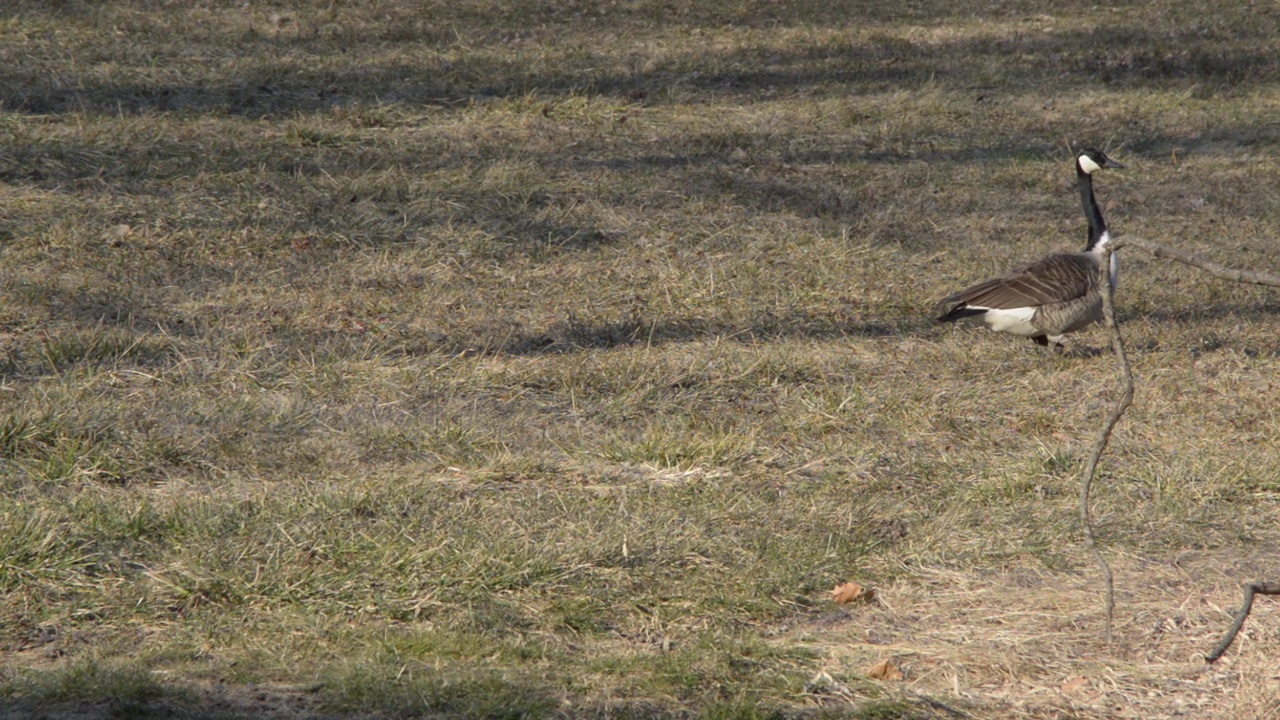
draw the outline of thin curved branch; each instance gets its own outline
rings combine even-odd
[[[1105,250],[1099,280],[1102,291],[1104,321],[1111,334],[1114,348],[1121,370],[1123,385],[1122,392],[1105,424],[1099,433],[1082,474],[1079,510],[1087,547],[1094,556],[1104,575],[1106,594],[1106,640],[1110,645],[1115,604],[1113,573],[1097,546],[1089,510],[1089,498],[1098,463],[1116,425],[1132,402],[1134,394],[1133,376],[1124,348],[1123,338],[1115,318],[1112,287],[1109,281],[1109,270],[1112,253],[1127,245],[1143,249],[1158,258],[1169,259],[1198,268],[1217,278],[1235,282],[1280,287],[1280,276],[1267,273],[1230,268],[1168,246],[1127,234],[1111,242]],[[1250,612],[1255,594],[1280,595],[1280,583],[1257,582],[1246,586],[1243,605],[1232,627],[1213,652],[1206,656],[1206,662],[1214,662],[1229,648]]]
[[[1109,271],[1111,255],[1119,245],[1111,245],[1105,251],[1100,267],[1100,286],[1102,290],[1103,310],[1105,325],[1110,331],[1115,352],[1120,365],[1123,385],[1122,391],[1106,423],[1100,431],[1082,474],[1079,509],[1086,547],[1090,550],[1103,573],[1106,593],[1105,635],[1107,643],[1111,643],[1115,602],[1113,573],[1098,547],[1094,536],[1089,507],[1090,492],[1100,458],[1116,425],[1131,403],[1134,395],[1134,385],[1132,373],[1124,347],[1124,343],[1114,314],[1113,288],[1110,282]]]
[[[1251,611],[1255,594],[1280,595],[1280,583],[1256,582],[1245,586],[1243,601],[1241,609],[1236,615],[1233,625],[1215,649],[1205,657],[1206,662],[1214,664],[1226,651],[1230,647]]]
[[[1217,278],[1240,283],[1255,284],[1280,288],[1280,276],[1262,272],[1241,270],[1224,266],[1183,251],[1133,235],[1125,235],[1108,244],[1112,252],[1124,246],[1129,245],[1145,250],[1158,258],[1169,259],[1196,267]]]

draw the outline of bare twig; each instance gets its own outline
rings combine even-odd
[[[1097,437],[1082,475],[1080,494],[1080,513],[1086,546],[1094,556],[1103,573],[1106,593],[1106,608],[1105,631],[1106,643],[1111,644],[1114,609],[1114,584],[1112,571],[1097,546],[1093,531],[1089,508],[1089,500],[1091,487],[1100,458],[1116,425],[1131,403],[1134,395],[1134,384],[1131,370],[1124,347],[1123,339],[1115,318],[1112,287],[1109,276],[1110,260],[1117,247],[1110,246],[1106,249],[1101,265],[1100,276],[1104,321],[1111,334],[1114,348],[1121,370],[1123,385],[1122,392],[1105,424]]]
[[[1130,245],[1145,250],[1158,258],[1170,259],[1199,268],[1217,278],[1241,283],[1256,284],[1280,288],[1280,276],[1261,272],[1240,270],[1223,266],[1177,249],[1132,235],[1125,235],[1110,243],[1109,247],[1113,252],[1123,246]]]
[[[1280,583],[1255,582],[1245,586],[1243,601],[1241,609],[1236,615],[1233,625],[1215,649],[1205,657],[1206,662],[1214,664],[1226,651],[1230,647],[1251,611],[1255,594],[1274,595],[1280,595]]]
[[[1106,423],[1099,432],[1082,475],[1079,508],[1086,546],[1094,556],[1104,576],[1106,595],[1106,640],[1110,645],[1115,604],[1113,573],[1097,546],[1089,510],[1090,492],[1100,458],[1116,425],[1132,402],[1134,391],[1132,372],[1125,353],[1123,339],[1115,318],[1112,287],[1109,276],[1111,255],[1126,244],[1145,250],[1158,258],[1170,259],[1199,268],[1217,278],[1236,282],[1280,287],[1280,276],[1254,271],[1247,271],[1226,267],[1174,248],[1128,234],[1111,243],[1106,248],[1100,270],[1104,320],[1111,333],[1114,348],[1121,371],[1123,384],[1122,391]],[[1247,587],[1244,607],[1237,617],[1235,625],[1215,651],[1205,658],[1212,663],[1229,647],[1250,609],[1254,592],[1280,595],[1280,584],[1255,583]]]

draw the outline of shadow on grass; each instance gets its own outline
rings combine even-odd
[[[712,703],[700,708],[663,706],[645,701],[620,701],[604,704],[561,705],[535,691],[514,706],[488,709],[416,708],[334,711],[315,706],[307,697],[248,687],[231,693],[209,694],[197,700],[172,701],[163,699],[143,701],[108,698],[50,703],[0,699],[0,712],[8,720],[117,720],[121,718],[191,720],[369,720],[377,718],[432,717],[442,720],[466,718],[480,720],[557,718],[563,720],[682,720],[693,716],[734,720],[798,720],[816,718],[827,720],[937,720],[954,717],[957,711],[926,699],[914,704],[895,700],[829,704],[819,711],[763,705],[743,700]],[[476,700],[492,702],[493,697]]]
[[[92,685],[59,687],[56,692],[24,697],[0,698],[0,712],[7,720],[115,720],[119,718],[194,720],[343,720],[410,717],[499,719],[504,718],[541,718],[671,720],[693,716],[754,720],[815,717],[813,710],[766,705],[745,699],[707,701],[666,705],[644,700],[572,703],[553,696],[549,689],[520,686],[508,683],[464,682],[434,690],[412,683],[369,697],[334,698],[332,689],[319,684],[309,687],[216,684],[202,689],[162,685],[149,678],[129,678],[129,685],[107,689]],[[824,718],[901,718],[923,720],[945,717],[946,706],[923,699],[915,705],[894,701],[833,704],[816,716]]]
[[[0,80],[0,104],[7,113],[220,116],[287,120],[355,105],[419,107],[453,106],[529,96],[600,95],[628,104],[698,103],[719,97],[749,102],[774,92],[846,98],[856,109],[858,95],[918,89],[932,83],[973,91],[975,99],[1032,93],[1045,96],[1091,88],[1175,87],[1208,91],[1272,87],[1280,78],[1274,17],[1239,8],[1211,23],[1187,23],[1169,14],[1151,18],[1120,14],[1113,25],[1081,30],[1069,23],[1020,25],[1026,14],[994,15],[990,3],[862,4],[835,9],[823,2],[778,5],[762,1],[677,9],[660,2],[631,4],[629,10],[599,14],[569,3],[473,4],[422,18],[391,4],[387,18],[357,27],[329,26],[303,12],[290,32],[269,32],[247,20],[231,29],[174,25],[192,54],[221,59],[232,46],[245,55],[213,83],[167,82],[145,73],[56,72],[59,60],[18,60]],[[720,199],[758,211],[850,222],[868,213],[884,197],[864,196],[832,179],[774,177],[771,165],[756,173],[733,163],[730,154],[745,145],[773,162],[826,165],[919,161],[969,163],[1057,153],[1055,142],[986,136],[945,143],[962,148],[904,152],[840,139],[816,139],[816,147],[790,148],[787,135],[765,130],[737,135],[693,137],[683,147],[634,150],[607,133],[572,149],[520,152],[534,171],[666,171],[659,184],[681,203],[684,196]],[[422,228],[459,223],[488,238],[481,254],[487,261],[586,252],[615,245],[622,239],[588,219],[560,217],[575,201],[571,191],[525,190],[518,178],[500,188],[471,191],[392,189],[350,189],[341,181],[292,200],[291,212],[259,218],[249,210],[177,220],[203,232],[242,227],[336,235],[367,245],[412,241]],[[291,178],[356,178],[395,166],[418,175],[435,168],[478,167],[508,151],[499,137],[476,158],[369,144],[357,132],[348,137],[266,138],[259,147],[170,138],[128,147],[79,139],[22,141],[0,156],[0,180],[64,191],[154,193],[162,181],[259,169]],[[696,317],[561,323],[543,331],[496,338],[488,351],[533,354],[710,337],[880,337],[917,332],[923,325],[795,315],[732,320]],[[633,33],[687,32],[728,26],[814,30],[812,43],[772,44],[765,36],[744,34],[736,48],[688,39],[640,66],[629,55],[582,54],[583,39]],[[1152,156],[1225,139],[1246,146],[1280,142],[1277,125],[1239,121],[1208,130],[1201,139],[1145,131],[1132,147]],[[123,298],[67,296],[56,314],[73,320],[174,328]],[[23,23],[87,23],[126,5],[106,2],[95,8],[22,3],[21,16],[0,12]],[[361,43],[379,43],[386,51],[370,62],[306,62]],[[946,26],[980,19],[1011,20],[1015,28],[947,35]],[[142,21],[118,30],[131,43],[153,41]],[[202,271],[208,284],[235,275],[234,262]],[[472,349],[475,339],[443,339],[442,347]],[[254,188],[269,198],[291,189]],[[156,39],[161,56],[174,38]],[[904,23],[922,32],[903,33]]]
[[[14,66],[0,83],[0,101],[7,110],[37,114],[174,112],[284,119],[355,104],[446,106],[531,95],[604,95],[626,102],[687,102],[687,96],[754,95],[771,91],[852,96],[934,82],[998,93],[1033,91],[1047,95],[1088,87],[1167,85],[1234,89],[1270,86],[1280,81],[1280,54],[1275,47],[1275,19],[1270,15],[1239,10],[1236,17],[1211,25],[1186,25],[1168,17],[1163,27],[1151,25],[1151,18],[1117,18],[1114,25],[1090,30],[1048,26],[936,41],[910,40],[892,34],[904,20],[914,26],[993,17],[988,4],[949,9],[944,3],[885,10],[876,3],[838,13],[816,2],[780,15],[774,4],[748,3],[745,9],[672,14],[667,3],[644,4],[639,11],[564,16],[547,6],[506,7],[498,2],[491,7],[440,13],[429,22],[406,17],[414,31],[377,22],[362,31],[416,59],[310,70],[300,57],[324,57],[354,41],[333,28],[327,36],[314,26],[307,37],[265,34],[250,27],[233,38],[231,32],[193,35],[189,44],[216,58],[231,44],[252,60],[229,81],[203,83],[117,82],[54,75],[33,64]],[[880,25],[885,33],[866,36],[827,36],[786,50],[764,44],[721,50],[693,41],[641,70],[620,67],[601,69],[594,54],[576,55],[561,45],[576,38],[680,31],[728,24],[839,29]],[[423,47],[452,54],[448,62],[420,54]],[[59,22],[77,13],[46,11],[48,22]],[[540,53],[565,53],[539,69]],[[512,42],[512,32],[529,39]]]
[[[846,98],[855,112],[860,95],[939,86],[972,91],[976,105],[1030,93],[1046,97],[1093,88],[1170,87],[1203,93],[1274,86],[1280,79],[1276,18],[1242,9],[1208,24],[1188,24],[1171,15],[1119,15],[1111,26],[1079,30],[1069,23],[1019,26],[1024,14],[1001,16],[984,3],[891,5],[869,2],[836,10],[817,2],[781,7],[763,1],[692,10],[654,1],[603,14],[556,2],[439,9],[427,20],[392,5],[385,18],[350,27],[299,16],[296,34],[265,32],[246,19],[243,26],[195,30],[181,10],[166,10],[191,52],[218,59],[234,46],[246,56],[211,82],[117,81],[111,73],[61,73],[53,60],[17,61],[0,80],[0,106],[10,113],[47,114],[226,116],[283,121],[350,108],[457,106],[529,97],[603,96],[627,105],[697,104],[720,97],[747,103],[776,93]],[[972,127],[1001,120],[977,115],[936,148],[926,141],[905,148],[846,137],[816,139],[816,147],[793,148],[773,130],[691,138],[669,152],[637,151],[609,133],[545,153],[523,149],[520,155],[539,171],[667,171],[672,194],[726,199],[752,208],[848,222],[876,203],[832,182],[787,178],[767,164],[759,176],[733,164],[730,153],[746,147],[770,163],[829,165],[915,161],[967,163],[1051,155],[1060,150],[1056,138],[1081,132],[1080,119],[1068,114],[1035,130],[1036,141],[993,132],[972,138]],[[58,190],[154,192],[157,181],[258,170],[294,177],[352,178],[400,167],[420,177],[435,169],[481,167],[490,157],[461,157],[429,141],[406,149],[389,144],[370,152],[369,140],[355,127],[332,137],[259,138],[261,146],[166,138],[125,146],[63,138],[55,142],[25,138],[0,156],[0,180]],[[603,229],[542,212],[573,204],[573,197],[503,197],[508,187],[481,193],[430,192],[427,198],[335,188],[328,197],[312,197],[292,214],[253,219],[260,228],[333,233],[368,244],[410,241],[413,229],[461,221],[499,239],[514,253],[594,249],[615,240]],[[775,44],[748,34],[736,48],[695,41],[673,45],[634,68],[644,46],[609,57],[564,47],[587,38],[725,27],[814,29],[812,43]],[[1225,140],[1244,147],[1280,143],[1280,129],[1274,123],[1242,120],[1216,126],[1197,137],[1142,130],[1128,147],[1155,157]],[[96,16],[79,7],[22,3],[23,22],[87,23]],[[1015,21],[1014,29],[951,35],[903,34],[902,22],[924,31],[981,19]],[[381,42],[388,49],[371,62],[306,63],[358,42]],[[174,38],[154,39],[143,25],[118,31],[141,45],[155,41],[162,56]],[[509,149],[497,140],[481,154],[509,158]],[[240,213],[213,225],[244,225]],[[375,207],[352,213],[361,200]]]
[[[479,351],[488,353],[518,355],[543,355],[641,345],[658,345],[716,338],[745,343],[751,343],[781,338],[833,339],[856,337],[866,338],[905,337],[924,331],[932,325],[923,315],[918,321],[902,321],[898,319],[866,320],[798,313],[762,316],[739,322],[714,318],[668,318],[651,320],[640,316],[618,320],[584,322],[572,319],[556,324],[545,331],[536,333],[508,332],[490,344],[468,342],[446,337],[439,338],[440,343],[427,348],[434,353],[443,350],[454,352]]]

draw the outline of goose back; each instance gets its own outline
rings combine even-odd
[[[950,321],[992,310],[1034,309],[1034,314],[1029,318],[1032,325],[1048,335],[1058,335],[1080,329],[1100,318],[1101,298],[1098,292],[1098,273],[1101,259],[1094,253],[1060,253],[1051,255],[1016,269],[1006,275],[975,285],[945,298],[938,304],[948,308],[938,321]]]

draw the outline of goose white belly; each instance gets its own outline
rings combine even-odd
[[[1021,308],[999,309],[988,308],[982,316],[983,322],[992,330],[1022,336],[1032,337],[1043,334],[1043,330],[1036,327],[1032,322],[1037,310],[1034,306]]]

